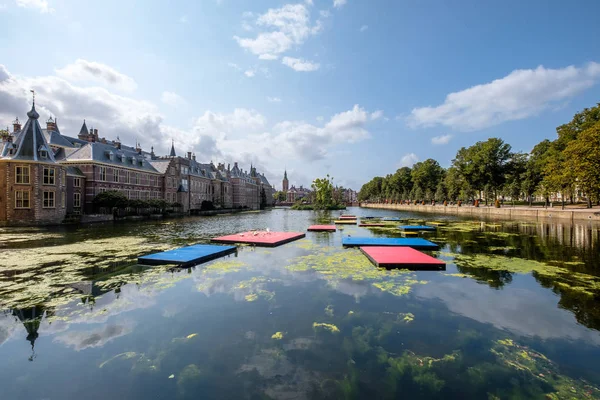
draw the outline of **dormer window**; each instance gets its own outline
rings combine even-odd
[[[43,145],[38,148],[38,153],[40,157],[40,158],[47,159],[48,157],[48,149]]]

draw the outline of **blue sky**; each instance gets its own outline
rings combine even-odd
[[[287,1],[248,0],[148,1],[0,0],[0,49],[0,124],[9,125],[16,115],[23,119],[30,103],[29,89],[35,89],[42,117],[57,116],[63,134],[76,135],[83,119],[98,129],[101,136],[134,144],[137,139],[163,155],[174,138],[178,153],[194,151],[200,160],[241,164],[246,169],[254,162],[278,188],[285,167],[292,183],[309,185],[313,178],[330,173],[339,184],[356,188],[374,176],[393,172],[397,167],[432,157],[447,167],[458,149],[492,136],[502,137],[517,150],[527,151],[543,138],[555,138],[555,128],[583,108],[595,105],[600,99],[597,83],[600,79],[600,29],[596,20],[600,12],[599,1],[523,1],[337,0]]]

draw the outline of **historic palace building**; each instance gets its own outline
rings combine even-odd
[[[243,208],[258,209],[261,205],[261,199],[266,199],[266,205],[272,205],[274,190],[265,176],[251,166],[249,171],[243,171],[235,162],[233,168],[224,164],[200,163],[190,151],[185,157],[177,156],[172,142],[170,155],[162,157],[156,156],[152,147],[150,152],[144,151],[139,143],[134,147],[122,144],[118,137],[112,141],[99,136],[97,129],[89,128],[84,121],[77,137],[65,136],[60,132],[57,121],[50,117],[44,130],[40,125],[34,103],[31,110],[27,113],[28,119],[23,128],[17,117],[13,124],[13,132],[1,131],[0,154],[0,225],[27,224],[53,224],[62,222],[67,215],[94,212],[93,197],[104,191],[120,191],[131,200],[165,199],[170,205],[175,203],[185,212],[202,209],[203,202],[210,202],[216,208]]]

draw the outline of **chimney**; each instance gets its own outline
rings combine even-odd
[[[136,143],[136,151],[138,154],[142,154],[142,149],[140,144],[138,143]]]
[[[238,163],[236,162],[234,162],[234,168],[238,167]]]
[[[22,131],[21,130],[21,124],[18,118],[18,116],[13,123],[13,133]]]
[[[193,161],[196,161],[196,156],[194,153],[192,156]]]
[[[118,149],[121,149],[121,143],[119,137],[117,137],[117,139],[113,142],[114,146]]]
[[[191,160],[192,158],[192,152],[187,152],[187,158]]]
[[[52,117],[50,117],[47,121],[47,130],[50,131],[56,131],[56,124]]]

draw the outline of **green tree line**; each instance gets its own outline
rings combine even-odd
[[[359,201],[395,202],[410,201],[473,201],[481,198],[486,202],[509,197],[512,201],[525,200],[531,205],[536,196],[543,197],[547,204],[552,194],[561,194],[563,208],[566,201],[572,201],[579,196],[585,198],[588,207],[600,202],[600,103],[592,108],[587,108],[576,114],[571,121],[556,128],[557,138],[552,141],[546,139],[539,143],[528,153],[514,152],[509,144],[498,138],[493,138],[459,149],[449,168],[442,168],[434,158],[413,164],[412,168],[404,167],[384,177],[376,177],[362,186],[358,196]]]

